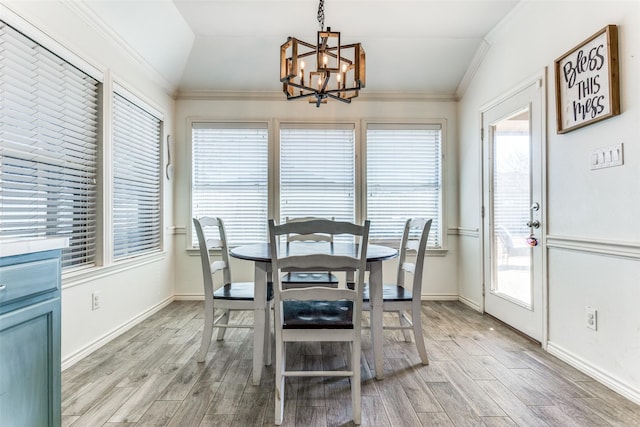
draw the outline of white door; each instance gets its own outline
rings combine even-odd
[[[482,110],[483,172],[483,231],[484,311],[538,341],[543,343],[546,336],[544,321],[546,312],[543,271],[544,221],[544,165],[543,161],[545,125],[543,117],[544,80],[540,78],[516,90]]]

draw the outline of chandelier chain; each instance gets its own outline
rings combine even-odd
[[[324,13],[324,0],[320,0],[317,15],[317,19],[320,25],[320,30],[323,31],[324,29],[325,14]]]

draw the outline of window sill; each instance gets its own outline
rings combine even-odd
[[[62,290],[81,285],[88,282],[148,264],[166,260],[168,252],[155,252],[147,255],[143,255],[133,258],[119,261],[107,266],[102,266],[90,267],[73,271],[62,273]]]

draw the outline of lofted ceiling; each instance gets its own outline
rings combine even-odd
[[[169,90],[178,94],[251,92],[264,93],[280,91],[279,72],[279,48],[289,35],[314,44],[319,24],[317,20],[318,0],[91,0],[83,3],[94,19],[126,46],[130,52],[153,69]],[[453,96],[459,89],[468,70],[473,69],[483,46],[483,40],[521,0],[324,0],[325,25],[340,33],[343,44],[361,42],[367,54],[367,93],[418,93],[436,96]]]

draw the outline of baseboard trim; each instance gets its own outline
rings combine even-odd
[[[637,404],[640,404],[640,390],[636,389],[617,378],[605,372],[574,354],[557,345],[552,342],[547,342],[547,351],[554,356],[557,357],[570,365],[593,378],[606,386]]]
[[[421,301],[454,301],[458,300],[458,295],[456,294],[442,293],[429,293],[427,294],[422,294],[421,297]]]
[[[184,293],[180,294],[174,294],[174,300],[179,301],[191,301],[204,300],[204,294],[200,293]]]
[[[480,305],[474,301],[471,300],[463,296],[458,296],[458,300],[467,306],[471,308],[480,313],[482,313],[482,309]]]
[[[142,313],[138,315],[106,334],[90,343],[90,344],[79,350],[67,357],[62,361],[61,368],[63,371],[106,344],[117,337],[143,321],[152,315],[156,313],[174,301],[174,297],[171,296],[166,298],[159,303]]]

